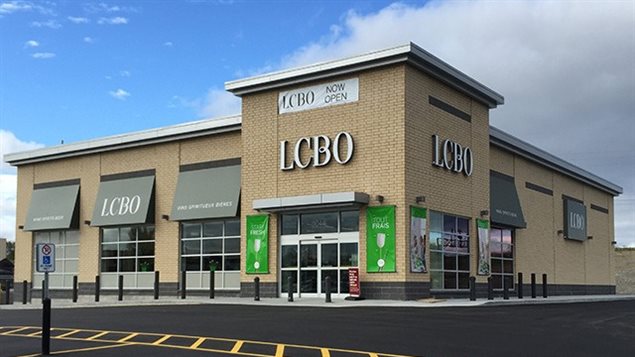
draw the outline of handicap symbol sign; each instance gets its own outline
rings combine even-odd
[[[51,257],[49,256],[43,256],[42,259],[43,260],[43,264],[47,265],[51,264]]]

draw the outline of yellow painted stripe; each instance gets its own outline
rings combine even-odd
[[[3,335],[10,334],[11,334],[25,330],[31,328],[29,327],[22,327],[9,331],[2,333]]]
[[[82,330],[77,329],[60,335],[54,337],[57,338],[63,338],[72,335],[81,331]]]
[[[126,346],[130,346],[132,344],[118,344],[114,345],[99,346],[84,348],[60,351],[56,351],[51,353],[53,355],[64,354],[69,353],[80,352],[97,350],[104,349],[122,347]]]
[[[173,336],[171,335],[164,335],[164,336],[157,340],[152,343],[152,345],[159,345]]]
[[[284,355],[284,345],[280,344],[278,344],[276,348],[276,352],[275,357],[283,357]]]
[[[379,357],[378,354],[374,353],[369,353],[369,357]]]
[[[190,346],[190,348],[195,349],[199,347],[206,339],[201,337],[202,338],[200,338]]]
[[[117,342],[125,342],[139,335],[139,333],[131,333],[131,334],[125,337],[118,340]]]
[[[111,331],[105,331],[98,333],[86,339],[89,340],[93,340],[103,336],[109,333]]]
[[[30,334],[26,335],[27,336],[32,337],[40,335],[43,332],[41,331],[37,331],[35,332],[34,332]]]
[[[238,353],[240,350],[244,342],[245,341],[237,340],[234,346],[231,351],[231,353]]]
[[[319,349],[321,350],[321,356],[324,357],[330,357],[330,353],[328,349],[324,348]]]

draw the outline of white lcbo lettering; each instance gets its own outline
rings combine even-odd
[[[580,214],[572,212],[569,215],[569,217],[570,227],[576,229],[583,229],[585,221],[584,222],[584,217]]]
[[[439,167],[458,173],[462,172],[467,176],[471,176],[473,172],[473,157],[471,149],[468,147],[463,148],[461,145],[448,139],[444,140],[441,145],[438,135],[432,135],[433,153],[433,165]]]
[[[307,137],[300,138],[295,144],[293,154],[293,159],[289,162],[287,158],[287,141],[280,141],[280,168],[282,171],[291,170],[297,166],[301,169],[307,168],[311,164],[315,167],[325,166],[333,159],[340,164],[346,164],[351,160],[354,152],[354,144],[352,136],[346,132],[339,132],[333,141],[327,136],[323,135],[315,136],[311,138]],[[346,152],[343,158],[340,154],[341,143],[342,139],[346,139]],[[309,150],[304,150],[305,154],[308,151],[312,153],[310,157],[303,159],[302,155],[304,146]]]
[[[141,197],[138,195],[136,195],[131,197],[127,196],[115,197],[110,200],[109,199],[105,199],[102,207],[101,216],[105,217],[112,216],[121,216],[129,214],[135,214],[139,211],[141,202]]]

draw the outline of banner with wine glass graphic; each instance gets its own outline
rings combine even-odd
[[[250,274],[265,273],[269,273],[268,254],[268,233],[269,215],[248,215],[246,222],[246,273]]]
[[[366,231],[367,257],[367,272],[396,272],[395,233],[395,206],[373,206],[367,207],[366,214],[367,227]]]
[[[478,266],[477,275],[490,275],[490,258],[489,235],[489,221],[477,219],[477,223],[479,248],[479,261]]]

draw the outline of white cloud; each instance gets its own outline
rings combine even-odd
[[[38,42],[34,40],[28,40],[30,41],[26,41],[24,47],[27,48],[31,48],[38,47],[40,45],[39,42]]]
[[[198,116],[211,118],[239,114],[241,110],[241,99],[224,90],[212,88],[202,97],[191,100],[177,96],[174,96],[168,105],[171,108],[176,107],[176,103],[182,106],[192,108]]]
[[[78,17],[68,16],[67,19],[71,22],[77,24],[84,24],[89,22],[90,21],[88,18],[84,17]]]
[[[55,53],[47,52],[40,52],[32,54],[32,57],[36,59],[50,59],[56,57],[56,55]]]
[[[94,43],[95,41],[95,39],[91,37],[86,36],[86,37],[83,38],[83,41],[86,43]]]
[[[0,129],[0,157],[1,161],[0,166],[0,237],[5,237],[13,240],[15,237],[15,228],[16,190],[17,180],[16,169],[5,163],[3,159],[5,154],[42,148],[44,145],[34,142],[27,142],[19,140],[12,132]]]
[[[42,28],[46,27],[47,28],[54,29],[58,29],[62,27],[60,23],[55,20],[48,20],[46,21],[35,21],[31,22],[31,26],[33,27]]]
[[[491,111],[491,124],[624,187],[625,194],[615,199],[616,239],[621,246],[635,243],[635,156],[635,122],[632,118],[635,108],[635,42],[632,37],[635,24],[633,1],[589,2],[522,1],[504,2],[484,1],[432,1],[418,7],[396,3],[374,13],[364,14],[349,11],[338,24],[332,25],[321,39],[307,44],[281,59],[279,63],[247,72],[257,73],[315,63],[413,42],[477,80],[505,96],[505,105]]]
[[[121,70],[123,71],[119,71],[121,72],[119,73],[121,77],[129,77],[131,76],[131,72],[127,70]]]
[[[102,2],[100,3],[86,3],[83,7],[85,12],[92,13],[104,13],[125,12],[130,13],[139,11],[138,8],[126,6],[110,5]]]
[[[110,91],[109,94],[114,98],[119,100],[123,100],[127,99],[127,97],[131,96],[131,94],[125,90],[120,88],[114,91]]]
[[[0,14],[9,14],[20,11],[29,11],[33,9],[33,5],[29,3],[24,1],[7,1],[9,2],[4,2],[0,3]]]
[[[169,41],[165,42],[162,44],[167,47],[171,47],[173,46],[173,42]]]
[[[106,24],[111,25],[117,25],[126,24],[128,23],[128,19],[124,17],[121,17],[117,16],[119,17],[105,18],[103,17],[98,20],[98,24],[102,25]]]

